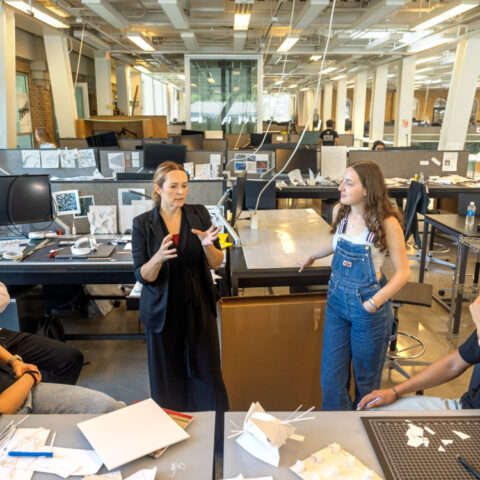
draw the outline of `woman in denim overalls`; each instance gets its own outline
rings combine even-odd
[[[359,162],[346,169],[339,187],[341,194],[340,202],[333,209],[332,237],[315,253],[300,263],[300,272],[307,266],[312,265],[316,259],[324,257],[333,253],[332,272],[329,284],[323,340],[321,378],[323,402],[322,410],[353,410],[364,395],[380,387],[381,378],[393,317],[390,300],[410,278],[410,273],[401,224],[401,214],[391,205],[381,169],[372,162]],[[380,269],[387,250],[395,271],[388,283]],[[355,398],[353,404],[349,392],[352,362],[355,384]]]

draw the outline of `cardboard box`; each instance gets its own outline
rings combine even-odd
[[[319,410],[321,406],[321,395],[320,376],[323,329],[326,301],[326,295],[316,293],[261,297],[240,297],[224,298],[220,301],[222,342],[222,369],[230,404],[230,409],[244,411],[248,409],[252,401],[259,401],[267,411],[292,411],[302,404],[304,409],[314,406]]]

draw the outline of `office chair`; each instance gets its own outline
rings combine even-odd
[[[404,304],[431,307],[432,303],[432,285],[423,283],[413,282],[408,282],[401,290],[394,295],[391,301],[394,314],[391,337],[384,367],[395,370],[408,379],[410,376],[401,366],[426,366],[430,363],[416,360],[425,352],[426,348],[421,339],[411,334],[399,331],[399,310]],[[399,335],[406,340],[407,344],[399,349],[398,343]],[[423,392],[417,392],[417,394],[423,394]]]

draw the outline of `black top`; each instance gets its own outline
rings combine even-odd
[[[459,353],[464,361],[472,365],[480,363],[480,350],[479,341],[476,329],[471,335],[459,348]],[[470,389],[461,397],[461,404],[463,409],[476,409],[480,408],[480,383],[474,386],[470,385]]]
[[[334,130],[330,128],[327,128],[321,132],[319,137],[322,141],[322,145],[327,146],[334,146],[335,144],[335,139],[338,138],[338,133]]]

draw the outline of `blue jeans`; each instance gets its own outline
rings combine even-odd
[[[393,313],[389,302],[383,305],[374,313],[369,313],[361,304],[376,293],[385,282],[384,276],[379,283],[377,281],[370,252],[364,245],[357,245],[340,238],[332,264],[332,274],[329,285],[324,327],[321,375],[322,397],[322,410],[353,410],[362,397],[373,390],[379,388],[393,320]],[[353,404],[349,393],[351,378],[350,364],[352,364],[355,384],[355,398]]]
[[[58,414],[107,413],[125,407],[125,403],[114,399],[106,394],[98,391],[78,386],[61,384],[45,383],[40,383],[32,389],[24,403],[16,413],[19,414]]]

